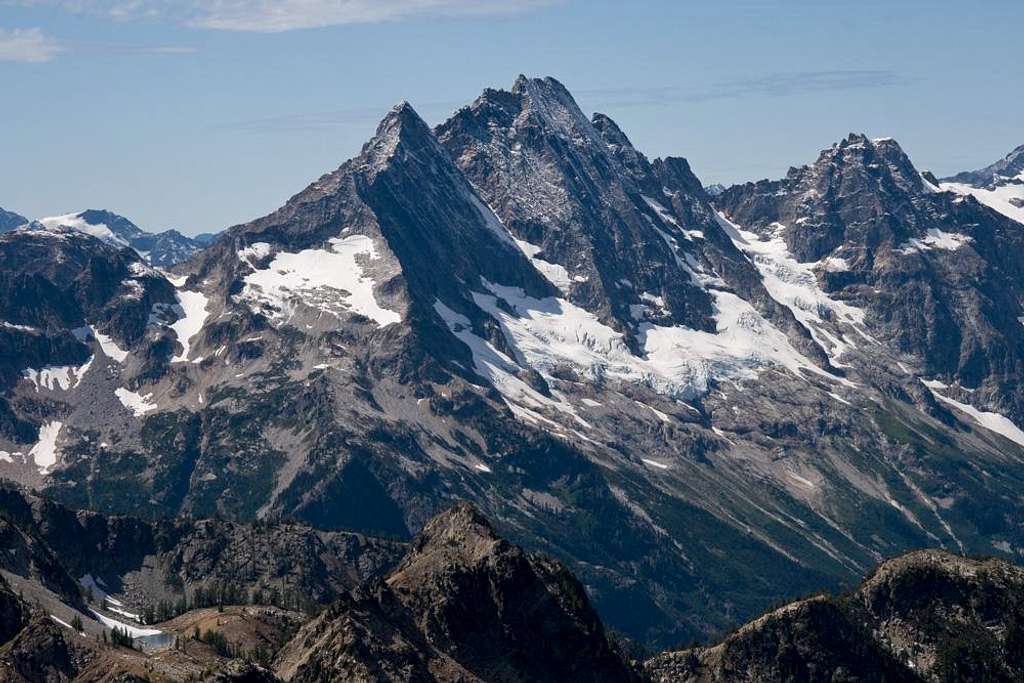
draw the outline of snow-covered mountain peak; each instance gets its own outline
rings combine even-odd
[[[980,202],[1018,222],[1024,223],[1024,145],[1020,145],[998,162],[977,171],[963,172],[942,181],[940,188],[960,194],[972,196]]]
[[[111,212],[104,210],[91,209],[80,212],[41,218],[36,221],[39,225],[49,229],[64,227],[91,235],[111,245],[122,247],[129,246],[130,240],[142,234],[142,230],[126,219]]]
[[[72,230],[89,235],[118,248],[128,247],[133,249],[149,263],[155,266],[168,267],[185,260],[202,248],[198,242],[174,230],[170,230],[155,234],[144,231],[128,219],[109,210],[89,209],[85,211],[41,218],[33,222],[36,228],[55,230],[60,229]]]

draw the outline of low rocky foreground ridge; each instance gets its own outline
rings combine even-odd
[[[817,596],[789,604],[746,624],[717,645],[661,654],[645,663],[645,672],[656,682],[767,681],[1020,681],[1024,675],[1024,569],[996,559],[970,559],[939,551],[919,551],[883,563],[855,590],[839,597]]]
[[[140,535],[124,534],[126,519],[102,519],[79,512],[80,526],[61,517],[70,511],[45,501],[8,492],[1,511],[6,531],[23,539],[21,545],[10,544],[0,576],[0,613],[4,617],[0,651],[0,681],[133,681],[137,680],[298,681],[516,681],[561,680],[628,681],[640,679],[607,636],[580,583],[560,563],[528,553],[497,536],[487,521],[469,504],[461,504],[433,519],[414,541],[406,557],[384,578],[373,579],[367,571],[362,582],[306,623],[285,643],[304,618],[302,614],[269,605],[231,605],[192,609],[169,620],[143,626],[129,610],[141,611],[129,594],[118,592],[124,600],[90,593],[107,583],[94,577],[80,587],[70,577],[77,560],[75,542],[64,534],[98,526],[119,527],[112,535],[130,544]],[[307,589],[322,595],[351,580],[347,573],[335,570]],[[213,564],[212,574],[223,575],[228,564],[235,568],[234,584],[246,585],[245,557]],[[335,556],[335,566],[362,569],[373,561],[371,548],[352,561]],[[280,556],[266,559],[285,565],[294,560],[293,573],[309,573],[301,557]],[[209,523],[199,522],[221,546],[231,546],[230,539]],[[119,627],[135,637],[134,647],[112,642]],[[262,534],[276,536],[295,532],[267,525]],[[269,591],[262,590],[252,602],[267,598]],[[59,538],[71,546],[48,545]]]
[[[432,519],[409,547],[406,556],[385,575],[363,581],[313,617],[268,605],[228,605],[193,609],[151,627],[170,635],[161,645],[137,638],[134,649],[108,641],[111,632],[56,615],[46,577],[30,568],[6,566],[0,578],[0,681],[154,681],[186,681],[326,683],[332,681],[442,682],[611,681],[633,682],[906,681],[1019,681],[1024,674],[1024,569],[997,559],[970,559],[939,551],[918,551],[883,563],[854,590],[839,597],[817,595],[773,610],[740,628],[718,644],[662,653],[643,663],[630,660],[609,636],[576,578],[561,563],[525,551],[501,538],[475,508],[463,502]],[[43,545],[36,554],[49,553],[60,570],[56,550]],[[53,522],[37,514],[37,532]],[[102,612],[120,616],[107,603]]]

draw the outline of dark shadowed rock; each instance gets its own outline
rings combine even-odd
[[[920,551],[884,563],[854,591],[838,598],[818,597],[797,602],[771,612],[739,629],[716,646],[661,654],[646,663],[647,673],[656,681],[913,681],[1020,680],[1024,673],[1024,569],[999,560],[972,560],[936,551]]]
[[[277,672],[289,681],[368,680],[409,681],[558,681],[563,680],[628,681],[636,678],[609,642],[580,585],[562,565],[524,551],[498,537],[484,518],[470,505],[461,504],[432,520],[414,542],[410,553],[384,583],[345,598],[301,630],[277,658]]]

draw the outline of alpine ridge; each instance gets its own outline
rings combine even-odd
[[[1017,557],[1024,547],[1024,393],[1024,273],[1021,225],[977,199],[921,175],[896,141],[851,134],[784,178],[707,191],[684,158],[648,159],[608,115],[583,113],[567,89],[555,79],[519,77],[509,90],[489,89],[432,130],[407,102],[389,111],[358,155],[311,183],[270,215],[228,229],[190,259],[165,269],[148,265],[136,251],[71,226],[31,224],[0,234],[0,342],[13,351],[0,360],[0,474],[73,508],[145,518],[190,516],[242,523],[290,518],[306,526],[410,541],[455,501],[471,501],[509,542],[556,558],[575,574],[607,627],[653,648],[718,634],[786,597],[850,585],[887,557],[922,547]],[[467,662],[409,618],[413,597],[380,586],[351,599],[363,617],[323,627],[364,629],[391,608],[405,620],[389,633],[430,648],[403,663],[459,671]]]

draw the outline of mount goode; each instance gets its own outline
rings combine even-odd
[[[184,515],[247,522],[287,517],[312,527],[408,540],[454,501],[469,500],[512,542],[559,559],[575,574],[607,627],[653,647],[718,634],[788,596],[853,584],[884,558],[922,547],[1014,557],[1024,553],[1024,261],[1024,225],[968,187],[1012,187],[1013,160],[981,176],[941,182],[921,175],[896,141],[850,135],[782,178],[707,192],[684,158],[647,159],[608,115],[587,116],[557,80],[520,77],[509,90],[490,90],[432,130],[406,102],[390,111],[358,155],[311,184],[270,215],[229,229],[169,271],[76,225],[29,224],[0,234],[0,474],[72,507],[148,518]],[[389,637],[423,640],[407,619],[441,582],[415,547],[384,589],[351,598],[360,618],[324,613],[316,628],[352,632],[388,612],[402,624]],[[499,553],[505,579],[564,585],[563,600],[583,604],[576,585],[516,552]],[[493,673],[494,661],[456,657],[433,632],[407,666]],[[612,668],[620,665],[586,608],[562,614],[595,657]],[[727,666],[729,651],[700,650],[651,667]],[[286,665],[296,681],[334,664],[297,648]],[[500,543],[473,516],[471,548]],[[367,666],[353,654],[347,672]],[[504,583],[487,596],[501,603]]]

